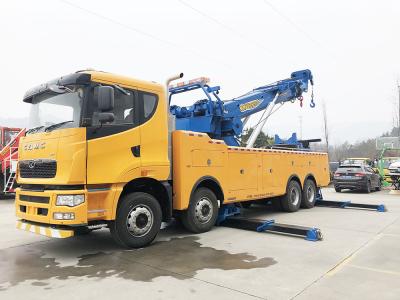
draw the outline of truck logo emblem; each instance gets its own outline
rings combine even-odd
[[[32,169],[35,167],[35,162],[34,161],[30,161],[28,165],[29,168]]]
[[[240,105],[239,108],[241,112],[247,111],[255,108],[259,106],[262,100],[256,99]]]
[[[44,149],[46,144],[45,142],[41,142],[37,143],[33,143],[24,145],[24,150],[28,151],[33,150],[40,149]]]

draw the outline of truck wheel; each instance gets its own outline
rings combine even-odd
[[[313,180],[309,179],[307,179],[304,185],[302,196],[301,207],[304,208],[313,208],[315,204],[317,192],[316,190],[316,186]]]
[[[188,209],[183,212],[181,218],[183,224],[186,229],[194,233],[200,233],[209,231],[215,225],[218,214],[218,203],[217,199],[215,195],[210,189],[202,187],[196,190],[193,195],[190,201]]]
[[[291,180],[288,185],[286,190],[286,194],[282,197],[282,202],[281,202],[283,210],[287,212],[295,212],[300,208],[302,195],[301,188],[298,182],[293,180]]]
[[[339,193],[341,192],[341,188],[337,187],[335,187],[335,191]]]
[[[117,243],[125,247],[138,248],[149,245],[155,238],[161,227],[162,215],[160,204],[158,202],[152,195],[141,192],[134,192],[123,197],[117,211],[116,220],[109,224],[111,235]]]

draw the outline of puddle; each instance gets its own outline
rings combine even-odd
[[[204,247],[198,242],[199,238],[194,235],[180,238],[173,238],[168,241],[157,242],[144,249],[131,250],[101,251],[84,255],[77,257],[77,262],[73,265],[64,266],[59,262],[60,258],[50,257],[46,250],[47,245],[35,245],[12,248],[0,251],[0,292],[27,280],[32,281],[32,285],[42,287],[49,285],[46,289],[51,288],[47,281],[53,278],[65,280],[71,277],[93,278],[101,279],[113,276],[121,279],[148,282],[158,277],[169,276],[182,280],[195,275],[199,271],[204,269],[237,270],[263,268],[276,264],[275,259],[266,257],[260,259],[247,253],[232,254],[224,250],[218,250],[211,247]],[[72,253],[80,249],[71,249],[75,244],[63,243],[59,246],[70,248]],[[60,255],[64,255],[66,259],[71,259],[65,251],[60,251]]]

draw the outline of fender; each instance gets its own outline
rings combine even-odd
[[[311,177],[313,178],[314,182],[316,185],[317,187],[317,183],[315,177],[312,173],[308,173],[305,177],[304,179],[303,186],[305,185],[305,181]]]
[[[220,191],[220,195],[217,194],[219,193],[216,193],[217,199],[221,201],[221,205],[223,203],[224,199],[224,193],[222,187],[220,183],[215,177],[206,175],[198,179],[194,185],[191,191],[190,195],[190,199],[192,198],[194,191],[198,188],[201,183],[207,180],[211,180],[213,182],[219,187]],[[220,199],[221,198],[223,199]]]
[[[297,180],[300,184],[301,189],[303,188],[304,184],[304,183],[302,184],[300,179],[298,175],[296,174],[292,174],[289,178],[287,182],[287,183],[286,187],[292,179],[297,179]]]

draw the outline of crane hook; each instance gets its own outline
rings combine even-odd
[[[311,96],[310,107],[313,108],[315,107],[314,97],[313,86],[312,87]]]
[[[300,107],[303,107],[303,96],[300,96],[297,98],[300,102]]]

